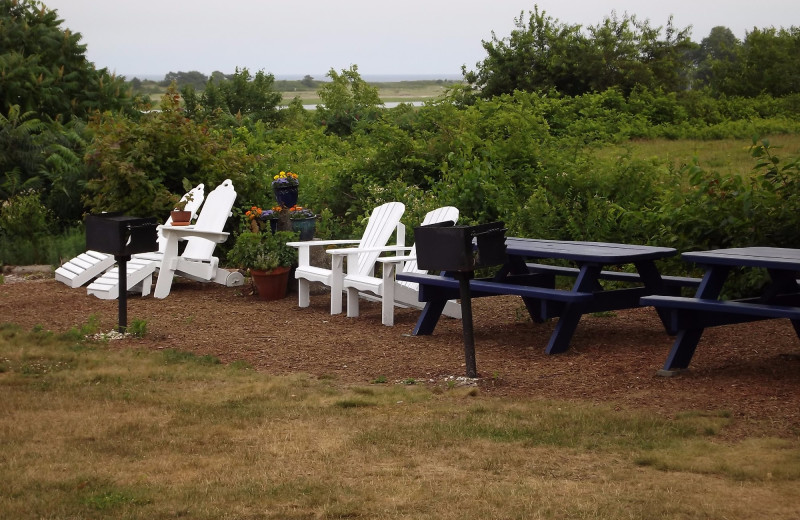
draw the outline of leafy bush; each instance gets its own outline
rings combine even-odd
[[[148,114],[137,120],[118,114],[100,114],[91,121],[90,128],[94,137],[87,149],[87,161],[93,171],[86,187],[85,204],[91,211],[121,211],[138,216],[165,215],[172,209],[179,196],[184,192],[183,178],[193,185],[201,183],[212,189],[226,179],[231,178],[238,193],[248,197],[257,191],[264,191],[264,180],[252,175],[256,158],[246,152],[245,147],[234,140],[229,132],[213,128],[186,118],[180,107],[180,96],[170,88],[163,98],[160,111]]]

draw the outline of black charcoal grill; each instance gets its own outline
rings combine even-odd
[[[505,230],[503,221],[473,226],[457,226],[452,222],[445,222],[413,228],[417,253],[417,261],[420,268],[425,270],[450,272],[459,282],[466,369],[467,377],[473,378],[477,377],[470,289],[469,280],[473,278],[475,269],[504,264],[506,259]]]
[[[88,250],[93,250],[113,255],[118,264],[119,274],[119,317],[118,328],[119,332],[124,333],[127,327],[127,263],[133,254],[156,251],[158,247],[157,240],[157,221],[155,217],[142,218],[123,215],[119,213],[104,213],[97,215],[87,215],[85,219],[86,237],[86,245]]]

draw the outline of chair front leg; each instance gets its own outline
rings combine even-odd
[[[351,287],[347,287],[347,317],[358,317],[360,312],[359,309],[359,296],[358,289]]]
[[[298,306],[301,308],[307,308],[310,304],[310,282],[305,279],[298,279]]]
[[[330,281],[331,293],[331,300],[330,311],[331,315],[340,314],[342,310],[343,284],[344,273],[343,268],[343,263],[344,255],[334,254],[331,259],[332,263],[331,282]]]
[[[383,288],[382,295],[382,323],[386,326],[393,326],[394,322],[395,280],[395,273],[397,268],[397,264],[392,262],[387,262],[383,264],[383,273],[382,284]]]

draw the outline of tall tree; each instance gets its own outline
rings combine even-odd
[[[728,90],[727,84],[741,80],[734,76],[739,73],[742,48],[741,43],[729,28],[722,26],[714,26],[707,37],[702,39],[695,53],[695,67],[693,87],[708,87],[712,92],[719,93]]]
[[[477,64],[477,71],[468,71],[462,66],[465,82],[479,89],[485,98],[511,93],[515,90],[542,91],[553,89],[568,95],[578,95],[615,87],[628,94],[636,85],[674,91],[684,89],[688,82],[686,71],[691,61],[691,42],[688,29],[676,30],[670,18],[663,38],[661,27],[651,27],[648,21],[641,22],[633,16],[624,15],[620,18],[614,13],[600,24],[589,27],[585,33],[579,25],[563,24],[541,12],[535,7],[525,22],[524,13],[514,20],[516,27],[507,38],[500,39],[492,32],[492,40],[482,42],[488,56]]]
[[[205,75],[198,71],[194,71],[184,72],[181,71],[177,72],[170,72],[166,74],[164,79],[159,84],[163,86],[168,86],[174,82],[180,87],[190,85],[196,89],[202,89],[208,80],[208,76]]]
[[[279,119],[278,106],[282,99],[282,94],[274,89],[274,76],[260,71],[253,76],[247,68],[237,69],[234,74],[223,78],[216,74],[206,83],[205,90],[198,96],[191,86],[182,89],[182,94],[187,103],[187,113],[203,118],[209,117],[217,111],[221,111],[224,115],[238,119],[245,118],[255,121],[263,121],[273,123]]]
[[[82,36],[62,27],[56,11],[47,9],[42,2],[35,0],[0,0],[0,111],[7,115],[11,106],[18,105],[22,113],[34,113],[41,120],[60,119],[65,122],[74,117],[85,119],[95,110],[130,108],[132,101],[123,78],[113,76],[104,68],[98,70],[85,56],[86,46],[80,43]]]
[[[356,65],[352,65],[350,69],[345,69],[338,73],[332,68],[327,75],[332,80],[321,85],[318,92],[321,102],[317,110],[317,116],[328,132],[339,135],[349,135],[360,121],[371,120],[377,117],[377,109],[382,103],[377,88],[371,86],[361,78]]]
[[[781,28],[780,30],[773,28],[761,29],[755,28],[746,35],[742,48],[741,73],[741,83],[742,91],[736,93],[747,96],[753,96],[763,93],[779,96],[800,92],[800,27],[793,26],[788,29]]]

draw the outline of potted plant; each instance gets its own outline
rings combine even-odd
[[[191,224],[192,212],[185,209],[187,204],[193,200],[193,194],[189,192],[177,202],[171,212],[172,224],[174,226],[185,226]]]
[[[318,216],[309,209],[296,205],[289,208],[278,206],[265,210],[257,206],[253,206],[245,212],[246,225],[253,232],[265,231],[268,227],[273,233],[280,229],[284,231],[289,230],[300,233],[299,240],[304,241],[313,239],[316,229],[316,220]],[[279,226],[283,218],[284,227]]]
[[[272,186],[276,199],[281,207],[290,208],[296,205],[298,196],[299,186],[299,177],[296,173],[282,171],[273,177]]]
[[[298,232],[300,234],[299,241],[307,241],[313,239],[316,229],[316,220],[317,216],[309,209],[298,206],[289,207],[289,217],[292,231]]]
[[[236,240],[228,255],[228,261],[240,268],[248,270],[261,300],[274,300],[286,297],[290,269],[297,260],[297,250],[285,243],[298,239],[297,234],[292,232],[258,232],[246,231],[237,236]]]

